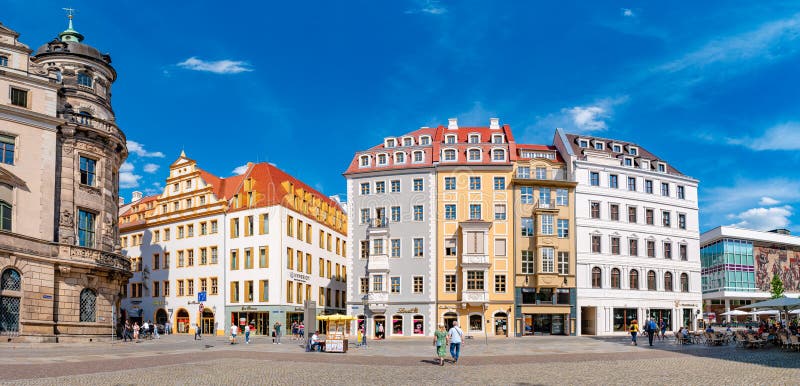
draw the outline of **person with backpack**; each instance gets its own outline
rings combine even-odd
[[[654,336],[658,328],[656,324],[652,318],[648,318],[646,322],[646,331],[648,335],[649,346],[653,346],[653,344]]]
[[[638,346],[637,339],[638,330],[639,328],[638,323],[636,319],[635,319],[631,321],[629,328],[629,329],[631,336],[631,340],[633,345]]]
[[[666,339],[665,334],[667,326],[666,325],[665,320],[662,319],[659,323],[660,334],[660,338],[662,341]]]
[[[453,359],[453,363],[456,365],[460,356],[460,352],[463,339],[463,332],[458,326],[458,322],[454,321],[452,326],[448,333],[447,337],[450,342],[450,352]]]

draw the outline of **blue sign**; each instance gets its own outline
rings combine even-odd
[[[198,302],[203,302],[207,301],[207,299],[206,295],[207,295],[206,291],[200,291],[202,292],[198,292]]]

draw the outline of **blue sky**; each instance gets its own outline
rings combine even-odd
[[[154,6],[140,1],[50,1],[2,0],[2,22],[21,33],[21,41],[35,48],[65,28],[64,5],[78,8],[74,27],[86,36],[85,42],[111,54],[120,77],[113,87],[113,101],[119,125],[127,132],[131,154],[123,174],[123,193],[127,200],[134,189],[153,194],[163,183],[168,165],[184,150],[208,171],[225,177],[248,161],[270,161],[327,194],[344,194],[345,182],[341,175],[355,151],[378,144],[384,136],[401,134],[419,127],[445,124],[448,117],[457,117],[462,125],[487,125],[491,116],[511,125],[519,142],[550,143],[555,128],[637,142],[700,181],[701,230],[732,224],[759,229],[786,227],[799,232],[797,210],[800,199],[800,86],[800,2],[644,2],[638,1],[544,2],[409,1],[161,2]]]

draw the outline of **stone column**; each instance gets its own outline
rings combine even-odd
[[[725,311],[726,313],[730,311],[731,311],[730,306],[730,299],[725,298],[727,299],[723,300],[725,301]],[[729,323],[731,322],[731,317],[730,315],[726,315],[726,322]]]

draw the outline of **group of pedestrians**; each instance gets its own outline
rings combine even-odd
[[[666,324],[664,320],[662,320],[657,324],[654,319],[648,317],[643,326],[643,333],[647,335],[649,346],[652,346],[655,338],[662,340],[666,339],[665,335],[666,331]],[[640,331],[638,321],[635,319],[630,322],[629,331],[631,335],[631,344],[638,346],[637,336]]]
[[[304,339],[305,327],[303,322],[294,321],[291,326],[292,338],[294,340],[299,340]]]
[[[457,320],[455,321],[449,331],[446,332],[444,324],[439,324],[437,329],[434,334],[433,344],[436,348],[436,356],[439,361],[440,366],[444,366],[444,359],[446,355],[447,345],[449,344],[450,353],[453,364],[457,364],[459,359],[463,342],[463,331],[459,328]]]
[[[230,328],[230,335],[229,340],[232,345],[237,343],[237,337],[240,331],[244,333],[244,344],[250,344],[250,338],[251,332],[255,329],[249,324],[245,324],[243,328],[240,328],[233,323]],[[272,336],[273,340],[273,344],[281,344],[282,325],[280,322],[276,322],[273,326]],[[300,325],[302,326],[302,322]]]
[[[125,320],[122,331],[123,342],[132,341],[138,342],[141,339],[151,338],[160,339],[160,337],[157,326],[150,320],[143,322],[141,326],[136,322],[131,323],[131,319]],[[168,333],[168,329],[164,331]]]

